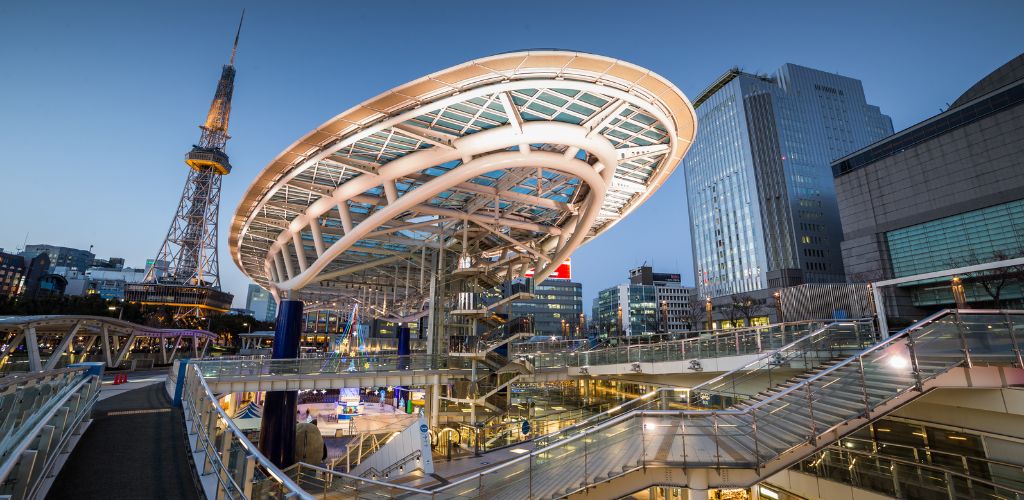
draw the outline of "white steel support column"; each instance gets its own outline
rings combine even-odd
[[[115,361],[115,366],[119,366],[126,356],[131,349],[133,344],[136,339],[136,334],[133,330],[125,342],[123,347],[121,348]]]
[[[101,328],[102,343],[104,358],[105,363],[108,368],[114,368],[113,361],[111,355],[110,335],[109,328],[105,323]]]
[[[282,245],[278,254],[283,261],[285,269],[287,275],[289,280],[293,279],[296,275],[294,270],[294,266],[292,265],[291,256],[287,245]]]
[[[184,334],[180,334],[176,337],[175,341],[174,346],[170,354],[170,359],[173,360],[180,346],[182,340],[184,336]]]
[[[301,235],[301,231],[296,231],[291,234],[295,251],[300,270],[300,272],[304,272],[308,266],[304,246],[302,243]]]
[[[310,222],[310,229],[313,240],[315,250],[318,258],[324,253],[325,247],[320,226],[320,222],[319,217]]]
[[[687,474],[689,493],[689,500],[708,500],[709,496],[708,487],[708,469],[688,469]]]
[[[81,322],[76,322],[72,328],[65,336],[57,348],[55,348],[43,367],[43,371],[48,371],[53,369],[59,361],[62,356],[68,349],[81,325]]]
[[[84,361],[87,357],[89,352],[94,346],[100,335],[93,335],[88,337],[88,339],[84,345],[83,350],[78,362]]]
[[[344,233],[347,234],[352,231],[353,223],[351,213],[349,209],[346,201],[339,201],[336,207],[341,221],[343,226]]]
[[[429,388],[430,406],[431,411],[429,416],[431,427],[436,428],[439,426],[440,403],[440,376],[436,374],[432,376],[433,380]]]
[[[26,350],[28,354],[29,362],[29,371],[35,372],[42,371],[43,367],[40,360],[39,345],[36,330],[34,326],[29,326],[26,330],[25,336]]]
[[[25,336],[25,331],[23,330],[18,332],[8,344],[3,346],[0,349],[0,366],[2,366],[2,362],[8,355],[12,351],[21,343]]]
[[[282,281],[286,278],[285,269],[283,263],[283,259],[279,251],[273,254],[273,258],[274,268],[276,272],[276,279]]]

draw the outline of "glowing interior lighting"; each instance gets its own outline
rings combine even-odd
[[[896,355],[890,357],[888,362],[891,367],[899,369],[906,368],[909,363],[905,357]]]
[[[529,452],[529,450],[521,448],[514,448],[516,449],[512,449],[509,451],[517,455],[527,453]]]

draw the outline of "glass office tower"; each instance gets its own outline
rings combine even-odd
[[[832,160],[892,134],[891,120],[876,107],[866,103],[860,80],[786,63],[773,75],[753,75],[733,68],[702,93],[696,101],[699,127],[695,143],[683,161],[691,226],[696,282],[700,296],[712,297],[801,284],[845,281],[840,244],[842,235],[830,165]]]

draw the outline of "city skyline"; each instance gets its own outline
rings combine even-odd
[[[92,249],[98,255],[124,257],[129,266],[141,267],[159,246],[186,171],[180,157],[194,141],[220,67],[228,59],[232,24],[243,6],[242,2],[209,9],[199,32],[187,38],[174,26],[189,10],[126,8],[101,15],[75,3],[44,11],[40,6],[4,6],[7,15],[0,15],[0,42],[29,50],[0,54],[0,60],[15,76],[0,101],[9,118],[0,125],[0,143],[8,153],[3,168],[15,217],[0,221],[0,247],[11,252],[29,242]],[[523,27],[528,46],[560,47],[621,57],[650,67],[676,84],[691,99],[726,69],[738,65],[751,72],[764,72],[788,62],[838,73],[862,80],[868,100],[890,116],[897,131],[937,113],[936,103],[951,102],[973,82],[1019,53],[1021,40],[1013,25],[1014,15],[990,16],[994,11],[1023,13],[1020,5],[993,3],[971,12],[925,11],[905,5],[867,8],[830,7],[834,22],[801,27],[800,41],[827,34],[839,26],[875,21],[874,40],[859,36],[831,39],[830,49],[799,44],[782,33],[767,41],[755,30],[734,30],[747,36],[710,46],[698,42],[711,36],[714,27],[675,23],[688,29],[664,47],[664,33],[639,33],[623,39],[582,37],[583,33],[615,18],[613,6],[600,4],[590,11],[575,14],[579,24],[552,34],[553,20],[538,19]],[[527,47],[513,38],[498,40],[488,38],[459,49],[437,39],[426,43],[416,35],[413,21],[441,14],[409,7],[388,24],[410,34],[391,39],[366,36],[335,40],[310,26],[327,26],[325,20],[283,20],[271,4],[248,5],[246,29],[237,59],[238,77],[230,153],[237,170],[225,179],[221,225],[226,228],[249,181],[298,134],[377,94],[381,88],[473,58]],[[599,289],[625,281],[628,269],[646,262],[660,271],[682,273],[684,284],[693,284],[687,217],[664,218],[663,214],[685,214],[682,172],[677,172],[660,192],[624,222],[574,255],[574,280],[584,283],[584,305],[590,304]],[[244,304],[247,281],[230,261],[223,232],[220,246],[224,289],[235,295],[235,305]],[[942,30],[955,22],[970,26],[974,17],[985,20],[985,31],[976,37],[941,37]],[[759,6],[750,6],[741,24],[784,22],[785,12],[758,12]],[[914,45],[888,47],[881,39],[898,32],[902,37],[929,42],[927,52]],[[471,11],[457,15],[482,34],[485,12]],[[739,14],[732,8],[698,8],[699,14],[718,19]],[[376,47],[397,57],[346,61]],[[345,25],[357,34],[373,30],[371,14],[355,10],[369,21]],[[37,164],[40,157],[52,159],[47,171],[15,166]],[[319,65],[317,78],[303,78],[303,68]],[[655,28],[672,29],[670,19],[652,19]],[[67,133],[58,140],[51,129],[56,125]],[[428,58],[406,48],[413,42]],[[322,64],[327,57],[337,57],[337,64]],[[899,21],[915,17],[912,27]]]

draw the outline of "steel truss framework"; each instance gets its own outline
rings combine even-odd
[[[670,175],[690,145],[695,133],[695,114],[686,97],[668,81],[647,70],[625,62],[596,55],[561,51],[539,51],[504,54],[476,60],[420,79],[383,94],[333,118],[292,145],[271,162],[251,185],[234,216],[229,241],[232,257],[243,272],[279,297],[287,295],[321,306],[346,301],[372,305],[380,315],[402,317],[424,310],[431,275],[446,268],[436,254],[447,251],[459,256],[460,266],[485,270],[497,281],[511,279],[536,266],[538,281],[546,277],[580,245],[604,231],[645,201]]]
[[[160,346],[160,359],[165,365],[171,361],[186,342],[194,357],[204,356],[211,342],[216,339],[216,334],[203,330],[153,328],[107,317],[76,315],[47,315],[43,316],[26,316],[0,317],[0,366],[8,362],[10,357],[21,345],[25,346],[31,373],[54,370],[64,354],[73,355],[76,336],[83,347],[82,360],[97,343],[102,346],[103,360],[108,367],[116,368],[125,360],[133,346],[144,339],[156,340]],[[41,357],[40,344],[45,339],[52,339],[54,346],[49,357],[45,359]],[[174,341],[168,350],[168,341]]]
[[[190,169],[174,218],[149,273],[156,274],[158,263],[168,262],[167,276],[147,276],[147,281],[164,281],[174,284],[220,288],[219,269],[217,255],[217,232],[222,175],[209,166],[198,169]]]

